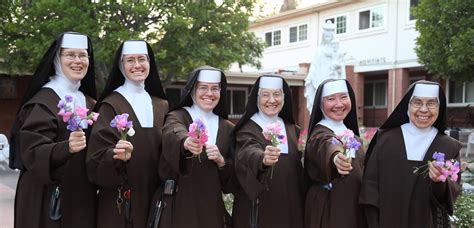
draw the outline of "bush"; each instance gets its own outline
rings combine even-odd
[[[455,224],[457,228],[470,228],[474,227],[474,193],[465,191],[463,191],[460,196],[457,200],[455,205],[454,214],[450,219],[451,220],[453,224]]]

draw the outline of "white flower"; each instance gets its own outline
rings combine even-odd
[[[128,134],[131,138],[135,133],[135,132],[133,128],[133,127],[129,129],[127,133],[127,136]]]

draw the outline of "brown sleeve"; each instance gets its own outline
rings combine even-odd
[[[368,227],[371,228],[378,228],[379,226],[379,213],[378,208],[375,207],[370,205],[367,205],[363,206],[364,213],[366,217]]]
[[[461,173],[458,173],[458,179],[455,183],[447,178],[446,182],[432,182],[432,192],[437,202],[441,204],[448,210],[448,213],[452,215],[454,211],[454,205],[458,196],[460,195],[461,191],[461,187],[460,183],[461,179]],[[460,162],[460,156],[459,152],[462,145],[456,141],[452,141],[451,149],[452,147],[454,152],[455,150],[455,155],[450,158],[446,156],[446,159],[454,159]]]
[[[98,111],[100,115],[97,120],[93,125],[88,147],[86,162],[89,180],[102,187],[115,188],[121,184],[121,177],[124,173],[124,162],[113,158],[114,154],[113,150],[120,137],[119,132],[114,128],[110,127],[110,122],[115,116],[117,114],[113,107],[108,103],[102,103]]]
[[[313,170],[320,172],[316,174],[320,179],[316,181],[328,183],[337,178],[341,175],[338,173],[333,161],[334,156],[339,152],[339,148],[335,145],[332,144],[332,139],[334,135],[330,134],[326,131],[314,130],[310,136],[307,142],[306,149],[306,155],[305,159],[309,159],[306,161],[319,169]]]
[[[252,128],[248,128],[249,124],[245,124],[236,134],[236,145],[235,168],[236,175],[240,184],[251,200],[255,200],[266,188],[267,184],[267,177],[266,173],[268,168],[263,166],[262,160],[263,161],[265,146],[266,146],[262,140],[261,132]]]
[[[192,164],[192,159],[195,159],[189,151],[184,149],[184,142],[188,136],[188,125],[185,121],[184,112],[182,109],[167,114],[165,122],[163,129],[163,142],[162,155],[160,159],[164,159],[167,164],[171,167],[172,171],[181,175],[186,175],[190,172]]]
[[[21,158],[26,169],[37,175],[39,181],[46,184],[54,181],[52,175],[51,171],[65,163],[72,155],[69,151],[69,145],[68,140],[60,141],[59,142],[55,141],[58,137],[58,123],[55,114],[43,105],[37,104],[33,104],[24,108],[21,113],[23,121],[23,124],[20,130],[20,144]]]

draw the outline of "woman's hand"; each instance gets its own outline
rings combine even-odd
[[[266,166],[270,166],[274,165],[278,161],[280,154],[281,150],[279,148],[272,146],[266,146],[264,153],[264,157],[262,163]]]
[[[86,146],[86,138],[85,133],[81,130],[74,131],[70,133],[69,140],[69,152],[72,153],[76,153],[82,151]]]
[[[113,158],[118,160],[127,161],[131,159],[131,157],[133,149],[133,145],[128,141],[123,140],[119,140],[115,146],[115,147],[113,150],[114,154]]]
[[[208,159],[214,161],[217,165],[220,168],[224,166],[225,166],[225,161],[219,150],[217,146],[215,145],[206,144],[205,146],[206,148],[206,152]]]
[[[436,162],[430,162],[429,165],[429,175],[430,179],[434,182],[438,182],[442,181],[442,180],[443,172],[442,174],[443,168],[436,164]]]
[[[187,137],[184,143],[184,148],[189,151],[193,154],[197,156],[198,155],[202,153],[202,145],[200,144],[194,139],[190,137]]]
[[[336,167],[339,174],[344,175],[348,175],[352,169],[352,166],[348,158],[341,153],[337,153],[333,161]]]

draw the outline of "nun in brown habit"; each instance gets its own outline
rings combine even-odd
[[[100,114],[100,119],[93,125],[87,156],[87,167],[90,180],[99,186],[98,199],[97,227],[132,228],[147,228],[148,209],[152,199],[153,193],[160,183],[158,172],[162,141],[162,128],[165,114],[168,110],[168,104],[161,85],[152,49],[145,41],[125,41],[117,50],[113,65],[105,89],[95,108]],[[118,114],[129,113],[128,121],[133,121],[134,136],[128,136],[127,140],[120,140],[120,134],[117,129],[110,126],[111,120]]]
[[[352,130],[360,143],[357,119],[355,98],[354,93],[349,83],[345,80],[335,80],[329,79],[320,84],[315,95],[305,153],[305,177],[308,187],[305,208],[305,228],[312,228],[316,227],[325,228],[360,228],[365,227],[364,218],[358,204],[358,199],[362,178],[364,155],[361,147],[346,157],[341,152],[340,144],[332,144],[333,138],[348,129]]]
[[[230,135],[234,125],[227,118],[226,79],[224,74],[221,70],[207,66],[196,68],[189,76],[181,100],[177,106],[166,115],[163,133],[163,152],[160,159],[159,174],[164,183],[156,193],[151,210],[152,216],[150,223],[154,225],[153,227],[168,228],[220,228],[224,227],[226,211],[222,197],[222,193],[228,193],[232,185],[233,163],[229,148],[230,140]],[[208,132],[208,140],[204,145],[200,145],[192,138],[188,136],[189,125],[199,118],[205,125]]]
[[[435,152],[445,153],[445,160],[454,159],[459,160],[461,145],[458,141],[444,134],[445,126],[446,98],[444,92],[438,83],[426,81],[418,81],[411,85],[407,92],[390,116],[381,127],[369,146],[366,157],[366,163],[362,187],[359,201],[364,209],[369,227],[393,228],[397,227],[450,227],[448,220],[448,214],[452,215],[455,202],[460,193],[460,178],[456,181],[447,180],[443,183],[439,177],[443,168],[432,162],[429,167],[429,176],[418,175],[413,173],[414,168],[425,165],[432,160]]]
[[[88,181],[85,163],[86,152],[84,149],[87,145],[86,140],[87,130],[79,130],[71,132],[67,129],[67,125],[58,114],[58,102],[67,95],[73,97],[73,108],[78,105],[92,109],[96,98],[94,66],[94,60],[91,42],[87,36],[76,33],[63,33],[49,48],[35,72],[25,96],[23,98],[12,129],[11,161],[10,166],[21,170],[16,190],[14,228],[54,228],[58,227],[69,228],[95,227],[96,187]]]
[[[234,193],[233,223],[235,228],[303,228],[303,205],[304,201],[303,188],[303,172],[301,160],[302,153],[297,149],[297,143],[299,128],[295,125],[292,114],[291,91],[285,80],[279,76],[265,75],[258,78],[251,91],[244,115],[235,127],[234,135],[235,145],[235,172],[240,186]],[[266,125],[276,122],[280,123],[287,142],[276,147],[272,146],[270,142],[264,138],[262,132]]]

